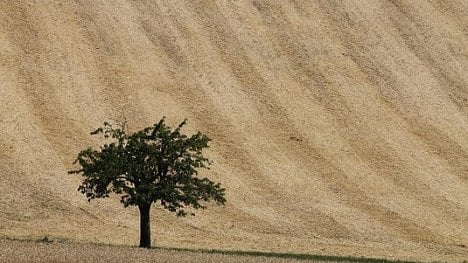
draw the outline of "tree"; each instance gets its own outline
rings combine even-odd
[[[202,154],[203,149],[208,147],[209,137],[199,132],[189,137],[180,133],[181,128],[186,124],[186,119],[174,129],[165,124],[165,118],[162,118],[158,123],[132,134],[128,134],[126,123],[121,124],[116,129],[108,122],[104,122],[104,127],[99,128],[90,134],[95,135],[101,134],[108,141],[98,150],[89,148],[80,152],[75,162],[80,164],[80,169],[69,171],[70,174],[81,174],[84,178],[78,190],[86,196],[89,201],[96,198],[106,198],[112,192],[121,196],[121,202],[125,207],[132,206],[138,206],[140,213],[140,247],[151,248],[150,219],[150,208],[153,203],[158,203],[164,208],[181,216],[194,213],[188,213],[184,208],[206,209],[206,202],[213,200],[220,206],[226,202],[224,195],[225,190],[219,183],[215,183],[206,178],[198,178],[198,170],[204,168],[208,169],[212,162]]]

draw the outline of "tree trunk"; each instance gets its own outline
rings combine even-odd
[[[150,248],[151,246],[151,240],[150,219],[150,209],[151,205],[141,205],[139,206],[140,214],[140,244],[139,246],[143,248]]]

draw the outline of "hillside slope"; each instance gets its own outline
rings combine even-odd
[[[190,131],[201,130],[213,139],[209,155],[215,162],[213,169],[202,174],[225,184],[228,202],[225,208],[213,207],[191,218],[180,219],[160,209],[153,209],[153,236],[156,244],[163,246],[263,250],[434,260],[460,260],[468,255],[468,18],[468,2],[463,0],[399,1],[197,1],[101,0],[34,1],[2,0],[0,6],[0,236],[48,236],[109,243],[135,244],[138,237],[138,212],[134,209],[123,209],[116,198],[89,203],[76,190],[81,178],[67,174],[78,151],[99,142],[88,133],[109,118],[120,119],[125,114],[132,130],[149,125],[166,116],[172,125],[188,117]]]

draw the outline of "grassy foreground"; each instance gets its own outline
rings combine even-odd
[[[22,239],[0,238],[0,262],[279,262],[354,262],[375,263],[379,262],[386,263],[402,262],[413,263],[408,261],[396,261],[383,259],[317,255],[305,254],[283,253],[248,251],[238,251],[216,250],[171,248],[161,247],[156,247],[152,249],[141,249],[136,247],[108,245],[89,243],[77,243],[64,240],[55,240],[53,241],[48,238],[34,240],[30,239]]]

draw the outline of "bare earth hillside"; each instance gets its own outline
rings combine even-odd
[[[212,170],[202,173],[227,187],[228,204],[223,208],[213,207],[190,218],[178,218],[158,208],[153,210],[153,235],[155,244],[168,247],[210,248],[381,257],[405,259],[458,261],[468,258],[468,23],[467,0],[363,1],[315,0],[263,1],[46,0],[1,0],[0,10],[0,236],[21,237],[55,237],[116,244],[136,244],[138,239],[138,210],[123,209],[117,197],[90,203],[76,190],[81,178],[67,174],[79,150],[99,144],[88,133],[109,118],[119,119],[125,114],[132,130],[151,125],[163,116],[173,125],[188,117],[190,132],[200,130],[213,138],[208,156],[216,162]]]

